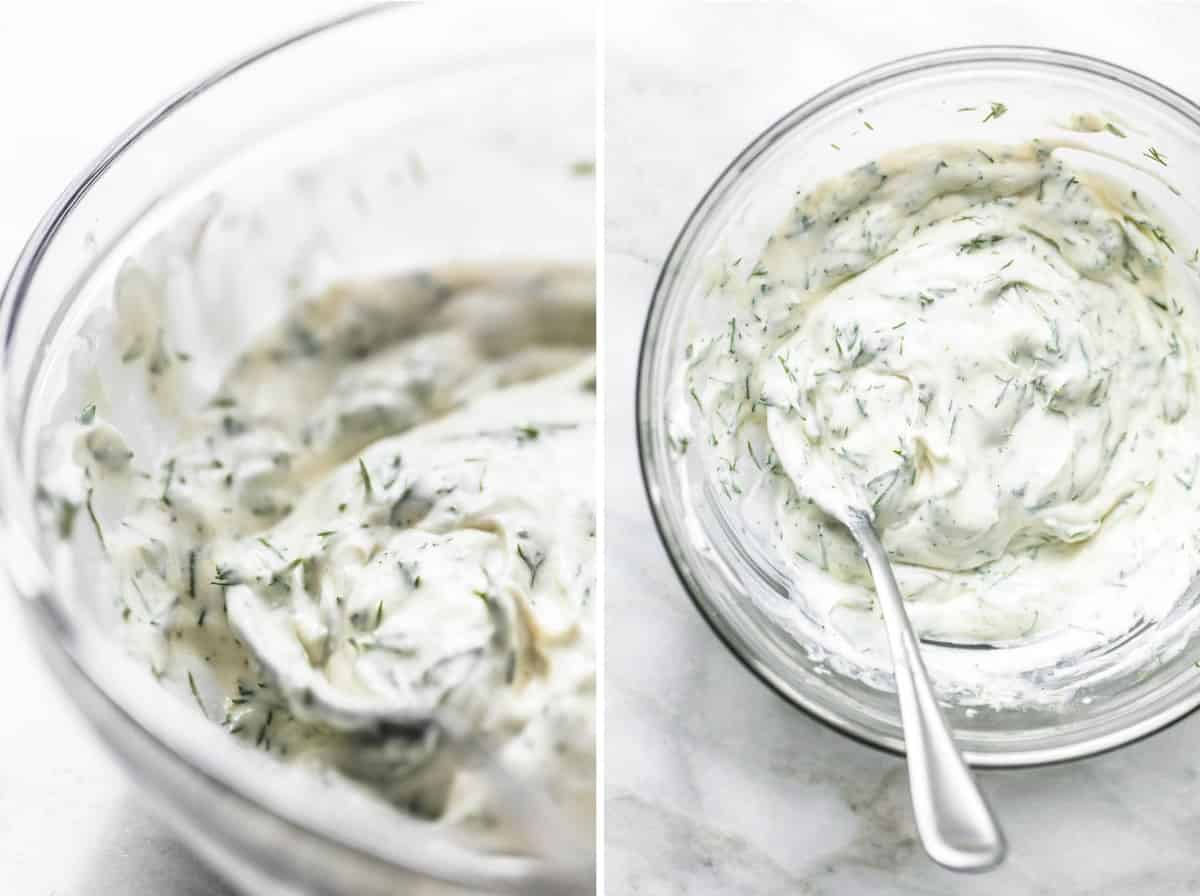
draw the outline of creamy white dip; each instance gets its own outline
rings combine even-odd
[[[479,749],[492,755],[507,777],[544,791],[581,830],[591,829],[595,795],[594,504],[594,287],[591,269],[558,266],[453,267],[391,279],[338,285],[298,307],[236,360],[204,409],[183,424],[180,441],[152,466],[134,454],[101,407],[90,406],[51,440],[40,497],[48,520],[63,534],[99,540],[115,575],[117,605],[129,638],[163,680],[184,683],[204,713],[247,742],[274,756],[336,769],[422,817],[440,819],[503,844],[507,840],[503,801]],[[128,287],[119,293],[114,351],[126,366],[142,368],[157,398],[170,402],[187,361],[186,346],[169,344],[146,297]]]
[[[837,649],[863,669],[882,669],[888,657],[867,571],[848,533],[821,511],[815,483],[872,512],[919,631],[927,639],[1008,646],[1041,644],[1034,666],[1107,642],[1162,616],[1198,572],[1200,429],[1193,371],[1198,355],[1196,285],[1171,274],[1172,241],[1154,210],[1132,189],[1106,175],[1070,165],[1055,145],[1036,141],[1025,145],[936,145],[896,152],[798,195],[793,209],[756,259],[734,259],[718,272],[711,317],[718,320],[689,345],[671,436],[678,451],[702,451],[705,474],[789,579],[795,609],[839,636]],[[942,685],[991,699],[974,660],[943,664]]]

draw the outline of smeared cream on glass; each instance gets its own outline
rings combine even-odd
[[[1200,521],[1200,439],[1192,367],[1198,356],[1196,286],[1170,274],[1171,239],[1146,201],[1110,176],[1072,167],[1050,143],[1021,145],[940,145],[897,152],[803,193],[757,259],[734,260],[719,274],[712,317],[721,321],[690,344],[671,435],[678,450],[700,450],[706,475],[786,573],[800,614],[837,635],[838,650],[853,667],[883,671],[888,657],[867,571],[849,535],[818,508],[831,497],[811,490],[824,482],[833,497],[871,510],[918,629],[928,640],[1026,646],[1013,663],[1050,669],[1059,658],[1112,641],[1165,614],[1200,569],[1194,534]],[[929,660],[943,687],[988,702],[1038,694],[989,690],[976,660],[935,655]]]
[[[135,456],[101,407],[91,406],[50,440],[40,496],[48,523],[80,539],[94,532],[112,566],[125,631],[155,671],[236,736],[275,756],[335,768],[421,816],[444,820],[497,846],[516,845],[494,772],[478,759],[481,750],[494,756],[506,777],[544,791],[581,833],[590,830],[594,808],[594,289],[591,269],[528,265],[450,268],[390,279],[338,285],[298,307],[241,356],[160,463]],[[147,290],[137,289],[135,269],[120,287],[113,349],[127,368],[142,368],[158,402],[172,406],[187,375],[186,346],[170,344]]]

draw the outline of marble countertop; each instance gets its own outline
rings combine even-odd
[[[1012,854],[1003,869],[965,881],[931,864],[915,840],[902,761],[858,745],[806,718],[768,690],[725,649],[694,610],[657,539],[642,489],[633,436],[633,395],[637,345],[653,284],[671,241],[698,198],[728,161],[761,129],[813,93],[867,66],[915,52],[971,43],[1031,43],[1079,51],[1127,65],[1192,95],[1200,94],[1194,47],[1177,36],[1200,33],[1200,6],[1181,2],[1129,2],[1113,8],[1074,2],[897,3],[733,2],[683,5],[617,0],[609,4],[607,72],[606,447],[606,891],[615,894],[923,894],[1111,894],[1153,896],[1200,892],[1200,714],[1144,742],[1102,757],[1052,768],[982,774],[983,783],[1008,832]]]

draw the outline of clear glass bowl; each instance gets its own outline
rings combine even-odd
[[[580,165],[594,158],[594,44],[588,9],[542,10],[535,35],[510,10],[449,4],[373,7],[306,31],[227,66],[155,109],[112,143],[64,192],[34,231],[0,298],[3,439],[0,443],[4,564],[41,649],[64,688],[149,797],[189,843],[239,887],[254,893],[341,893],[592,892],[595,861],[590,849],[553,864],[522,856],[484,855],[460,845],[437,828],[367,799],[334,800],[315,776],[277,764],[253,763],[228,734],[167,693],[120,648],[96,609],[95,579],[82,559],[38,529],[34,505],[39,432],[77,412],[79,359],[87,354],[89,325],[112,303],[114,281],[127,258],[161,274],[171,318],[195,337],[197,367],[214,371],[294,299],[334,278],[462,260],[590,260],[594,253],[594,182]]]
[[[767,237],[790,208],[797,187],[813,185],[895,149],[916,144],[973,140],[1004,143],[1054,135],[1076,139],[1136,176],[1158,165],[1145,155],[1152,145],[1170,166],[1160,171],[1177,193],[1150,179],[1155,201],[1184,245],[1171,263],[1189,263],[1200,240],[1200,107],[1175,92],[1138,74],[1095,59],[1037,48],[983,47],[934,52],[884,65],[829,89],[792,111],[754,140],[719,177],[683,227],[661,272],[643,337],[637,388],[637,425],[643,474],[654,517],[675,568],[698,608],[726,644],[757,675],[795,705],[853,738],[900,753],[904,746],[891,680],[874,686],[823,663],[818,636],[786,635],[763,608],[785,599],[786,585],[754,558],[762,553],[729,515],[716,489],[708,488],[695,451],[680,462],[669,444],[668,422],[683,351],[706,314],[701,300],[717,259],[758,257]],[[1193,662],[1200,639],[1200,603],[1195,582],[1164,619],[1126,643],[1056,673],[1076,689],[1073,698],[1055,707],[962,705],[950,696],[943,703],[960,743],[972,764],[1002,768],[1075,759],[1119,746],[1162,728],[1200,705],[1200,671]],[[1121,124],[1125,139],[1110,131],[1083,133],[1065,127],[1076,113],[1092,113]],[[929,643],[923,648],[933,669],[941,652],[970,649]],[[989,116],[994,101],[1008,108]]]

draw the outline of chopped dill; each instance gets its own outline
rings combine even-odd
[[[207,710],[200,696],[191,670],[188,670],[187,676],[191,692],[197,704],[207,719],[208,716]]]
[[[272,552],[281,560],[286,561],[286,556],[265,537],[258,537],[256,540],[262,545]]]
[[[524,564],[528,570],[530,575],[530,586],[532,589],[535,585],[538,572],[545,561],[545,556],[541,557],[535,562],[526,554],[522,545],[518,544],[516,550],[518,557]]]
[[[166,465],[166,476],[161,498],[162,503],[169,507],[173,505],[169,493],[175,476],[176,458],[171,458]]]
[[[1167,163],[1166,159],[1155,147],[1151,146],[1143,155],[1152,160],[1165,167]]]
[[[978,236],[969,241],[959,245],[958,254],[972,253],[994,245],[1004,240],[1004,236],[999,234],[995,234],[988,236]]]
[[[1177,472],[1173,475],[1187,491],[1191,491],[1194,486],[1198,470],[1200,467],[1200,453],[1193,460],[1190,471],[1188,473],[1186,478]]]
[[[89,516],[94,527],[100,544],[103,550],[107,553],[107,545],[99,522],[93,506],[93,493],[94,489],[89,488],[86,498],[85,505]]]
[[[991,102],[990,109],[987,115],[982,121],[986,122],[993,119],[998,119],[1008,112],[1008,108],[1003,102]]]
[[[358,464],[360,475],[364,488],[366,498],[368,501],[373,499],[374,491],[372,481],[364,461],[361,457],[358,460]]]
[[[1172,245],[1168,240],[1164,232],[1161,227],[1153,227],[1151,231],[1153,236],[1169,250],[1172,254],[1176,253]]]
[[[747,440],[746,444],[748,453],[752,461],[759,470],[763,470],[763,466],[758,459],[755,452],[751,441]]]
[[[791,382],[795,384],[797,380],[795,375],[788,366],[782,356],[778,356],[778,359],[781,366]]]

